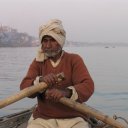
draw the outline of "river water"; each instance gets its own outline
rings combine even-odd
[[[82,56],[87,67],[94,81],[95,85],[95,92],[93,96],[91,97],[87,103],[90,106],[104,113],[105,114],[112,116],[115,114],[118,116],[120,116],[124,117],[128,119],[128,47],[114,47],[116,48],[111,47],[107,48],[101,47],[64,47],[64,50],[77,53]],[[28,68],[36,54],[37,47],[32,47],[30,48],[26,47],[24,48],[0,48],[0,99],[3,99],[9,96],[18,92],[19,90],[19,85],[22,79],[25,75],[28,69]],[[0,110],[0,116],[6,115],[9,114],[26,109],[27,108],[31,107],[36,103],[36,99],[32,99],[26,98],[24,99],[6,107]]]

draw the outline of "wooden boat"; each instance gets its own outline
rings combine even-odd
[[[0,128],[26,128],[27,124],[28,121],[31,115],[34,108],[35,107],[28,109],[23,111],[12,114],[6,116],[0,117]],[[114,128],[110,126],[105,124],[102,122],[95,119],[90,119],[89,121],[91,125],[91,128]]]

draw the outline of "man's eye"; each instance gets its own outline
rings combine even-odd
[[[48,42],[48,40],[46,39],[44,39],[43,42]]]
[[[49,39],[43,39],[43,42],[47,43],[48,42],[55,42],[55,39],[53,38]]]
[[[55,42],[55,39],[51,39],[52,42]]]

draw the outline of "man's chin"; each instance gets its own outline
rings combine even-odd
[[[59,54],[61,50],[59,50],[55,52],[45,52],[45,55],[48,57],[54,57]]]
[[[46,56],[51,58],[56,56],[58,53],[45,53]]]

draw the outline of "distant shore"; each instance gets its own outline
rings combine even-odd
[[[68,44],[70,43],[66,44],[68,43],[65,43],[64,47],[100,47],[109,48],[124,47],[128,47],[128,44],[126,43],[103,43],[99,44],[95,43],[79,43],[81,42],[77,43],[71,42],[73,43]],[[32,42],[34,43],[30,43],[26,44],[28,43],[25,44],[25,43],[21,45],[22,44],[18,45],[17,43],[13,43],[13,45],[8,44],[4,45],[1,45],[0,43],[0,48],[5,47],[3,48],[12,47],[12,48],[19,47],[38,47],[39,45],[39,43],[36,43]]]

